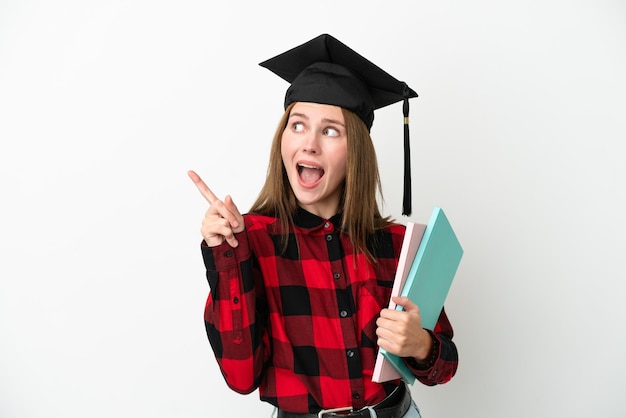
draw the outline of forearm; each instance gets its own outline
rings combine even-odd
[[[226,244],[215,247],[202,246],[202,252],[207,270],[207,277],[211,290],[206,304],[204,316],[207,334],[220,368],[228,385],[234,390],[241,393],[249,393],[256,389],[260,382],[263,365],[266,356],[263,332],[265,328],[265,312],[263,300],[258,299],[257,287],[254,282],[255,273],[252,264],[251,255],[245,231],[236,235],[239,244],[235,249]]]
[[[448,382],[455,375],[458,365],[458,354],[456,346],[452,339],[453,337],[453,330],[445,312],[443,309],[434,331],[426,331],[431,340],[430,349],[427,355],[422,353],[414,358],[407,359],[406,362],[418,380],[425,385],[431,386]]]

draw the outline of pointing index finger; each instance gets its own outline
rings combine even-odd
[[[194,183],[204,198],[212,205],[218,199],[204,182],[199,175],[192,170],[189,170],[187,174]]]

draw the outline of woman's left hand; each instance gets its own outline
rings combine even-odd
[[[377,321],[377,328],[376,333],[378,337],[378,345],[389,353],[403,357],[412,357],[419,361],[424,361],[429,357],[433,344],[431,336],[426,330],[422,328],[422,324],[419,307],[406,297],[394,297],[393,302],[403,307],[404,311],[392,309],[383,309]]]

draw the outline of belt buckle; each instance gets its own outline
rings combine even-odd
[[[352,411],[353,407],[341,407],[343,408],[323,409],[318,413],[318,418],[324,418],[325,415],[333,413],[338,412]]]

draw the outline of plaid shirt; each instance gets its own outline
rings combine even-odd
[[[388,306],[405,227],[394,223],[368,240],[368,245],[377,260],[377,264],[370,264],[361,252],[355,256],[348,235],[340,232],[341,214],[326,221],[300,208],[294,220],[295,228],[290,228],[287,250],[282,252],[280,225],[275,218],[251,214],[244,215],[247,230],[236,235],[240,245],[234,249],[225,243],[220,246],[209,248],[203,242],[202,251],[211,290],[204,310],[207,335],[223,375],[230,388],[240,393],[250,393],[258,387],[260,398],[290,413],[316,413],[322,408],[352,406],[357,409],[380,402],[400,381],[379,384],[371,381],[377,352],[375,323],[380,311]],[[415,361],[406,361],[418,380],[427,385],[444,384],[455,374],[458,359],[456,348],[452,340],[453,330],[443,310],[433,334],[436,351],[428,367],[420,367]]]

